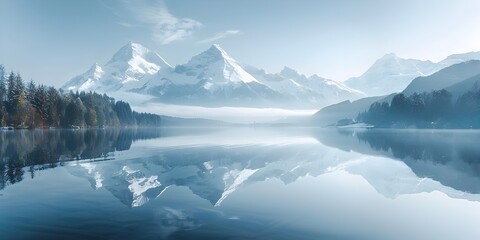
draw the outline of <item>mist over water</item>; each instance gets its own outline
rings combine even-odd
[[[297,122],[300,120],[304,120],[308,118],[313,114],[318,111],[318,109],[304,110],[295,110],[275,108],[253,108],[231,107],[204,107],[192,106],[172,105],[156,103],[153,103],[140,106],[134,106],[135,109],[139,109],[139,111],[145,111],[147,110],[162,115],[173,116],[185,118],[200,118],[223,121],[233,123],[248,124],[255,123],[288,122]]]
[[[223,121],[231,123],[249,124],[254,123],[260,123],[283,122],[295,123],[307,119],[316,112],[319,110],[317,108],[311,109],[290,109],[280,108],[240,107],[232,107],[228,106],[218,107],[207,107],[187,105],[178,105],[162,103],[154,101],[153,97],[129,92],[117,92],[109,94],[116,99],[128,99],[133,109],[139,112],[149,112],[161,115],[185,118],[199,118]]]

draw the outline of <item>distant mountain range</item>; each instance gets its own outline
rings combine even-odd
[[[259,81],[275,91],[295,101],[302,102],[332,102],[336,102],[348,99],[357,99],[361,96],[366,96],[362,92],[349,87],[344,84],[343,83],[313,75],[309,77],[299,73],[293,69],[286,67],[279,73],[269,73],[251,66],[248,66],[244,68]]]
[[[423,84],[429,76],[447,67],[472,60],[480,60],[480,52],[474,52],[452,55],[437,63],[412,59],[401,58],[392,53],[386,55],[376,61],[365,73],[358,77],[350,78],[344,83],[314,75],[306,76],[286,66],[280,73],[270,73],[252,66],[244,66],[239,63],[217,44],[212,45],[209,49],[193,57],[186,63],[173,67],[158,54],[137,43],[131,42],[124,46],[104,65],[95,64],[87,71],[64,84],[63,89],[77,91],[93,91],[110,94],[114,93],[131,92],[149,96],[156,102],[185,105],[208,106],[276,107],[283,108],[320,108],[347,100],[351,101],[370,96],[383,96],[404,91],[409,92]],[[126,98],[130,95],[114,94]],[[457,76],[459,78],[468,74],[464,73]],[[408,86],[413,81],[414,85]]]
[[[370,96],[380,96],[403,91],[415,78],[430,75],[442,69],[452,65],[471,60],[480,60],[480,52],[469,52],[471,53],[457,54],[452,55],[437,63],[429,61],[424,61],[413,59],[407,59],[401,58],[392,53],[386,55],[379,59],[363,74],[361,76],[348,79],[345,83],[349,86],[365,93]]]
[[[308,77],[288,68],[277,74],[272,74],[253,67],[244,67],[231,57],[218,45],[213,45],[207,50],[195,56],[185,64],[172,67],[161,56],[137,43],[129,43],[117,52],[107,64],[103,65],[96,64],[83,74],[75,77],[64,85],[62,89],[77,91],[95,91],[104,93],[121,92],[133,92],[153,96],[159,102],[189,105],[212,106],[265,106],[307,108],[324,106],[349,99],[356,99],[367,96],[360,91],[351,88],[340,82],[323,78],[315,75]]]
[[[480,90],[480,60],[471,60],[466,62],[461,62],[442,69],[428,76],[423,76],[415,78],[401,93],[409,96],[415,93],[421,94],[421,93],[444,89],[451,93],[454,101],[461,95],[470,91],[476,91]],[[386,102],[390,103],[395,94],[391,94],[383,96],[364,98],[352,102],[346,101],[323,108],[313,116],[313,122],[322,126],[334,124],[339,120],[344,119],[353,119],[361,112],[368,110],[371,104],[378,102]],[[451,59],[448,61],[452,62],[455,61]]]

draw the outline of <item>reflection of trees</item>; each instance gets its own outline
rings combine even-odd
[[[390,153],[395,158],[400,159],[406,164],[420,177],[428,177],[438,181],[444,185],[452,187],[456,189],[473,193],[480,193],[480,185],[478,185],[480,177],[480,148],[477,146],[480,141],[480,134],[477,132],[462,132],[436,131],[432,132],[426,131],[415,131],[413,132],[405,131],[372,130],[370,131],[364,131],[357,134],[358,139],[367,142],[371,148],[388,156]],[[452,170],[446,173],[446,169]]]
[[[427,160],[440,162],[444,160],[440,157],[451,151],[440,143],[428,138],[426,139],[415,134],[410,134],[406,133],[389,131],[366,131],[357,134],[358,138],[368,143],[371,148],[378,151],[390,152],[393,156],[393,157],[402,159],[409,158],[417,160]]]
[[[446,132],[428,132],[420,131],[416,132],[402,131],[375,130],[359,132],[356,134],[359,140],[365,141],[374,150],[379,151],[390,152],[395,158],[404,159],[409,158],[415,160],[432,161],[441,164],[445,164],[451,161],[455,161],[459,160],[479,165],[480,161],[471,161],[471,159],[480,157],[480,149],[471,145],[473,138],[480,139],[480,136],[470,134],[462,135],[462,139],[467,140],[463,142],[453,141],[455,134]]]
[[[480,141],[480,131],[466,130],[453,131],[445,130],[409,130],[387,129],[329,129],[315,133],[315,137],[324,144],[330,146],[347,151],[353,151],[369,155],[379,155],[401,160],[419,177],[426,177],[437,181],[444,185],[459,190],[472,193],[480,193],[480,147],[477,146]]]
[[[25,167],[29,167],[28,171],[33,179],[36,170],[56,167],[66,161],[85,159],[93,159],[100,158],[107,159],[115,151],[120,151],[129,149],[133,141],[140,139],[148,139],[160,137],[160,129],[115,129],[98,130],[97,129],[77,130],[57,130],[43,131],[39,130],[31,131],[16,131],[0,132],[0,189],[6,188],[5,186],[19,182],[24,178]]]

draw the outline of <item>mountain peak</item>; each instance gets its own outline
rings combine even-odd
[[[171,69],[171,66],[160,56],[156,53],[146,48],[140,44],[131,41],[120,48],[106,64],[101,66],[97,63],[92,66],[87,72],[74,78],[65,85],[67,89],[91,90],[101,92],[116,91],[120,89],[127,90],[143,83],[145,78],[153,75],[162,69]]]
[[[212,44],[211,48],[218,49],[216,50],[222,51],[223,51],[223,50],[219,44]]]
[[[301,75],[297,72],[297,71],[292,68],[285,66],[283,66],[285,67],[281,70],[280,75],[287,77],[296,77]]]
[[[145,71],[151,73],[158,71],[161,67],[165,67],[169,68],[171,67],[161,56],[138,43],[132,42],[130,41],[116,52],[107,64],[108,65],[114,65],[131,66],[134,68],[142,68],[144,72],[146,68],[151,68],[155,71]]]
[[[253,82],[259,82],[247,72],[217,44],[213,44],[209,49],[193,57],[185,64],[176,67],[176,73],[184,72],[187,68],[190,74],[195,74],[205,79],[210,78],[209,82],[223,83],[221,84],[234,82],[235,83],[242,82],[246,83]]]
[[[218,44],[213,44],[210,48],[199,54],[193,57],[187,64],[192,65],[198,65],[198,64],[202,65],[215,62],[222,61],[232,63],[236,61],[230,57]]]
[[[134,41],[130,41],[121,48],[125,47],[127,48],[131,48],[140,47],[138,46],[143,47],[140,43],[132,42]]]
[[[91,75],[96,77],[101,75],[103,72],[103,70],[101,66],[97,63],[95,63],[87,72],[87,74]]]
[[[404,59],[398,56],[394,53],[388,53],[383,56],[375,61],[373,65],[368,69],[366,73],[374,71],[374,72],[381,71],[388,71],[392,69],[402,68],[404,64],[420,62],[419,60],[409,59]]]
[[[399,57],[394,53],[389,53],[385,54],[382,58],[381,56],[380,60],[396,60],[400,58],[401,57]]]
[[[208,50],[204,52],[204,53],[208,54],[212,56],[216,56],[218,58],[230,58],[229,56],[223,48],[218,44],[213,44]]]
[[[143,56],[149,53],[151,51],[140,44],[132,42],[128,42],[127,44],[122,47],[119,51],[117,51],[109,62],[124,61],[128,61],[133,58],[137,56]]]
[[[151,51],[142,45],[138,43],[132,42],[130,42],[126,45],[128,45],[131,50],[132,48],[132,52],[138,55],[141,55],[147,52],[149,52]]]
[[[101,67],[98,63],[97,61],[95,64],[93,64],[89,70],[90,71],[95,71],[99,69],[101,69]]]

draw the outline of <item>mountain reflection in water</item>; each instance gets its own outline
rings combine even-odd
[[[77,131],[68,130],[0,132],[0,156],[3,160],[0,165],[0,189],[20,181],[27,176],[33,178],[38,170],[60,166],[66,166],[73,175],[87,177],[95,189],[102,187],[106,188],[122,202],[133,207],[140,206],[162,193],[169,186],[187,186],[197,195],[207,200],[213,205],[218,205],[240,185],[276,177],[287,184],[305,175],[317,176],[328,171],[330,167],[346,162],[354,158],[352,152],[401,160],[420,178],[430,178],[444,185],[464,192],[478,194],[480,190],[480,148],[476,147],[480,139],[480,133],[468,131],[394,130],[330,129],[304,129],[289,131],[288,136],[281,134],[270,136],[275,130],[269,130],[269,135],[262,139],[262,131],[252,132],[249,136],[233,137],[241,131],[203,129],[152,129],[115,129],[97,130],[93,129]],[[96,162],[118,159],[115,154],[129,149],[134,141],[149,139],[159,139],[149,152],[136,153],[125,161],[112,161],[107,164],[96,164]],[[315,146],[314,138],[325,145],[344,150],[346,154],[333,154],[331,150]]]
[[[50,202],[46,211],[82,219],[84,225],[92,224],[97,230],[91,232],[92,236],[107,236],[113,226],[128,226],[118,236],[157,238],[187,238],[201,234],[207,238],[222,236],[226,238],[292,239],[300,237],[304,239],[334,238],[347,239],[407,239],[412,237],[408,223],[409,215],[418,212],[402,211],[397,207],[435,208],[436,214],[446,214],[457,220],[462,219],[469,236],[480,236],[471,225],[478,218],[465,213],[479,210],[480,197],[479,148],[480,133],[473,131],[448,131],[414,130],[274,128],[220,128],[216,129],[158,128],[154,129],[131,129],[27,131],[0,132],[1,190],[4,209],[23,201],[27,217],[33,210],[38,211],[46,198]],[[445,205],[456,204],[444,200],[469,200],[471,204],[461,203],[453,215],[430,205],[432,200]],[[23,211],[6,213],[0,223],[14,235],[16,221]],[[391,228],[380,230],[374,226],[385,223],[382,210],[400,217],[387,220],[397,222],[398,231]],[[453,230],[449,232],[423,231],[423,239],[459,234]],[[436,229],[447,220],[428,222]],[[41,202],[14,196],[30,195],[33,200],[39,198]],[[57,186],[54,181],[65,181],[66,187]],[[369,222],[364,222],[365,214],[370,214]],[[419,212],[416,217],[429,217]],[[63,222],[55,222],[56,226],[64,226]]]

